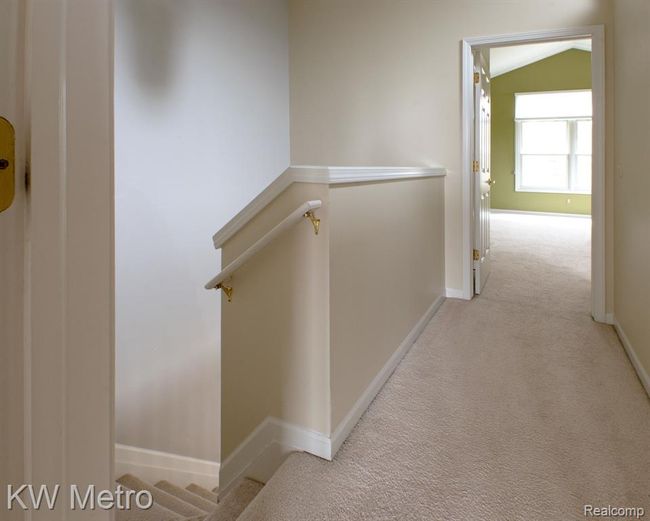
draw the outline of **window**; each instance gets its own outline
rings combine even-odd
[[[591,182],[592,104],[590,91],[563,91],[561,92],[527,93],[515,94],[516,155],[515,178],[515,191],[591,194]]]

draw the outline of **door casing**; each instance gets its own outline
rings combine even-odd
[[[16,297],[9,313],[1,319],[12,320],[11,336],[0,326],[3,355],[12,366],[1,364],[0,372],[13,369],[8,402],[12,409],[3,413],[0,434],[4,446],[0,450],[11,454],[9,483],[70,486],[94,484],[98,490],[113,488],[114,392],[113,95],[113,49],[112,0],[7,0],[6,5],[17,5],[15,51],[16,84],[14,125],[17,137],[17,172],[16,197],[11,207],[0,215],[0,237],[10,226],[17,230],[12,242],[3,241],[3,259],[11,258],[13,264],[0,262],[0,278],[12,281],[9,298]],[[70,509],[68,501],[59,499],[54,509],[13,509],[10,519],[40,521],[113,520],[114,511]],[[23,181],[29,163],[29,186]],[[4,347],[8,335],[11,349]]]
[[[474,224],[472,212],[472,182],[471,163],[473,156],[472,146],[474,89],[473,80],[473,51],[480,49],[534,43],[590,38],[592,42],[592,57],[593,139],[592,191],[591,286],[591,314],[597,322],[611,323],[611,319],[606,310],[605,235],[605,55],[604,25],[595,25],[560,29],[468,38],[462,40],[462,185],[463,237],[462,251],[463,259],[463,298],[470,300],[473,296],[473,265],[472,252],[474,241]]]

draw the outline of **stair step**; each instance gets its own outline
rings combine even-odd
[[[184,488],[179,487],[168,481],[162,480],[155,484],[156,487],[176,497],[181,500],[186,502],[206,512],[212,513],[217,508],[217,502],[213,502]]]
[[[264,486],[262,483],[246,478],[244,478],[241,482],[230,491],[220,502],[216,510],[206,521],[235,521]]]
[[[151,493],[155,503],[175,513],[182,518],[187,518],[187,521],[202,521],[211,513],[202,510],[134,476],[130,474],[125,474],[116,481],[126,487],[136,491],[146,490]]]
[[[219,501],[218,495],[215,493],[196,484],[192,483],[186,487],[186,490],[195,494],[215,504],[217,504]]]
[[[144,510],[140,510],[134,504],[130,510],[116,510],[116,521],[181,521],[183,518],[170,510],[154,503],[150,509]]]

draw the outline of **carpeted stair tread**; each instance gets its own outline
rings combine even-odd
[[[190,504],[206,512],[211,513],[216,509],[217,503],[204,498],[188,490],[175,485],[165,480],[163,480],[156,483],[155,486],[185,502]]]
[[[116,521],[185,521],[186,518],[180,517],[172,511],[155,504],[149,509],[145,510],[141,510],[134,507],[128,510],[116,510]]]
[[[135,491],[146,490],[151,493],[155,503],[168,509],[182,517],[186,518],[190,521],[202,521],[211,513],[202,510],[134,476],[130,474],[125,474],[117,480],[120,484]]]
[[[206,521],[235,521],[265,485],[256,481],[246,478],[244,478],[241,482],[230,491],[220,502],[216,510]]]
[[[116,521],[184,521],[184,519],[177,514],[168,509],[154,503],[150,509],[142,510],[132,503],[130,510],[116,510]]]
[[[217,494],[207,489],[196,484],[192,483],[186,487],[186,490],[216,504],[220,501]]]

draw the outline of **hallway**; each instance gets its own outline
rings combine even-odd
[[[292,454],[240,518],[242,520],[498,520],[584,519],[583,505],[650,508],[650,402],[611,326],[594,323],[589,314],[589,219],[493,213],[492,220],[492,273],[483,294],[471,301],[447,300],[392,376],[331,463],[303,453]]]

